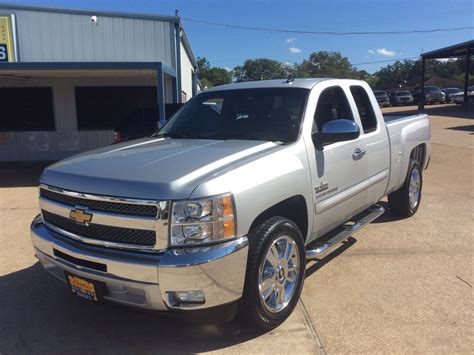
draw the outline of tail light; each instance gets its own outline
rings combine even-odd
[[[122,142],[122,138],[120,132],[116,131],[114,133],[114,141],[115,143],[119,143]]]

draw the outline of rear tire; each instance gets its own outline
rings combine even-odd
[[[295,223],[283,217],[272,217],[260,225],[251,233],[244,291],[239,303],[237,316],[240,320],[245,322],[245,327],[254,326],[261,329],[268,330],[275,328],[285,321],[292,312],[298,302],[304,282],[306,262],[304,241],[301,231]]]
[[[422,180],[421,164],[414,160],[410,160],[408,171],[405,181],[401,188],[388,195],[388,201],[390,210],[397,215],[404,217],[412,217],[417,211],[421,202]]]

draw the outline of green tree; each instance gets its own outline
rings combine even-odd
[[[377,77],[376,87],[382,89],[391,89],[401,87],[413,87],[418,86],[421,80],[421,60],[407,60],[403,61],[398,61],[383,68],[382,68],[372,76]],[[444,61],[436,60],[427,60],[425,64],[425,79],[427,80],[434,77],[454,79],[463,82],[465,66],[465,58],[459,58],[461,59]],[[474,74],[474,69],[471,69],[471,74]]]
[[[206,57],[197,57],[197,63],[198,71],[200,74],[204,73],[208,70],[210,69],[210,64]]]
[[[205,57],[197,57],[198,75],[200,80],[203,87],[209,87],[231,83],[232,77],[230,72],[224,68],[216,67],[212,67],[209,62]]]
[[[366,81],[370,79],[371,78],[371,74],[364,70],[360,70],[359,72],[358,70],[358,79],[364,80]]]
[[[298,65],[295,72],[295,76],[300,77],[321,77],[344,78],[350,78],[359,79],[361,75],[365,75],[366,72],[359,72],[349,61],[347,57],[344,57],[338,52],[318,51],[320,52],[313,52],[309,57],[309,58]]]
[[[374,89],[378,87],[378,77],[374,75],[370,75],[367,79],[365,79],[371,88]]]
[[[279,79],[287,77],[287,71],[283,64],[278,61],[270,59],[264,58],[258,58],[256,59],[252,59],[246,60],[242,66],[238,66],[234,68],[233,73],[235,79],[239,82],[250,81],[262,80]]]
[[[377,88],[388,89],[409,86],[414,85],[417,80],[420,81],[421,67],[415,61],[409,60],[403,61],[398,61],[383,68],[374,74],[378,78],[377,83]]]

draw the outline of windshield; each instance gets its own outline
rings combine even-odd
[[[461,89],[457,88],[447,88],[445,91],[448,93],[454,93],[461,92]]]
[[[435,86],[430,86],[432,87],[425,87],[425,92],[436,93],[440,93],[441,91],[441,89],[440,88]]]
[[[375,96],[378,97],[382,97],[386,96],[386,95],[385,91],[374,91]]]
[[[398,96],[408,96],[411,94],[407,91],[399,91],[395,94]]]
[[[166,136],[174,138],[223,139],[253,140],[291,142],[297,139],[304,109],[309,90],[298,88],[261,88],[255,89],[227,90],[201,93],[195,97],[173,116],[170,120],[155,136]]]

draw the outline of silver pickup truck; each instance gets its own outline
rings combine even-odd
[[[415,214],[421,202],[422,171],[427,168],[430,157],[430,124],[426,114],[384,118],[372,90],[362,81],[334,79],[293,79],[232,84],[213,88],[197,95],[170,119],[154,136],[87,152],[54,164],[45,169],[40,179],[39,200],[41,212],[31,224],[31,236],[36,255],[46,270],[68,284],[73,293],[92,301],[109,301],[145,309],[171,311],[187,314],[229,310],[251,324],[267,329],[275,327],[287,318],[297,303],[304,283],[306,260],[321,258],[352,234],[384,213],[384,208],[376,203],[387,195],[390,211],[406,218]]]

